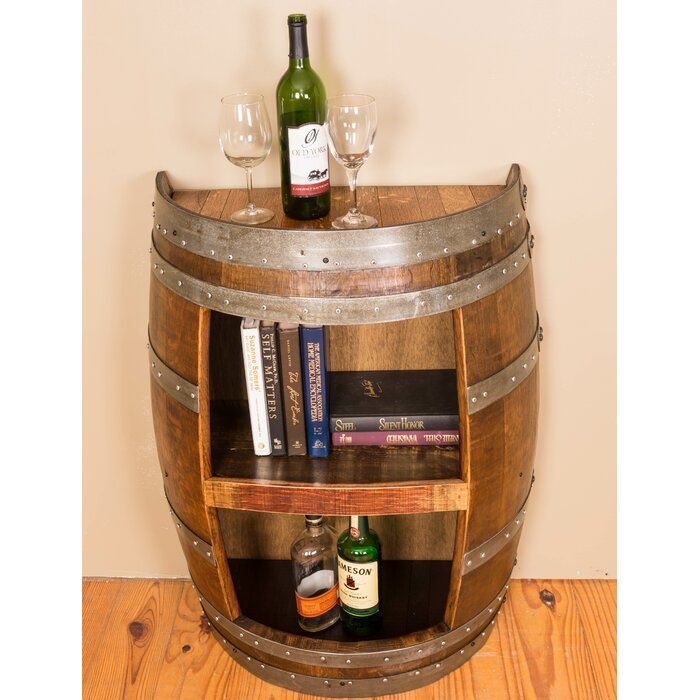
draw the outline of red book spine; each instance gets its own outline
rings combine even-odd
[[[337,446],[355,445],[374,446],[428,445],[459,445],[459,432],[455,429],[445,431],[397,431],[357,432],[333,432],[332,437],[332,445]]]

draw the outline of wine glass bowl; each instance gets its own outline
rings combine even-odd
[[[377,125],[376,99],[368,95],[354,94],[344,94],[327,99],[327,126],[329,147],[333,156],[347,171],[352,201],[351,206],[347,214],[334,220],[332,224],[335,229],[371,228],[378,225],[377,219],[361,213],[357,207],[356,186],[357,174],[360,168],[372,154]]]
[[[252,169],[264,161],[270,152],[272,141],[272,131],[263,96],[249,93],[235,93],[221,99],[219,130],[219,144],[224,155],[233,164],[245,170],[248,195],[248,203],[246,207],[233,213],[230,220],[245,224],[257,224],[266,222],[273,218],[274,214],[271,210],[258,207],[252,202]]]

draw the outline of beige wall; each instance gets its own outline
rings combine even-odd
[[[542,363],[542,405],[534,490],[519,556],[518,577],[613,577],[615,564],[615,140],[614,3],[610,0],[560,0],[426,3],[418,0],[254,1],[86,0],[85,7],[85,407],[84,570],[86,575],[184,575],[186,570],[163,498],[151,423],[146,352],[149,227],[154,173],[166,168],[176,186],[194,188],[242,186],[241,174],[222,159],[217,144],[217,98],[228,92],[245,89],[263,92],[272,110],[275,84],[286,65],[286,13],[307,12],[312,61],[330,92],[363,91],[377,96],[380,125],[374,155],[359,177],[363,184],[501,183],[512,161],[521,163],[529,190],[529,216],[536,239],[535,270],[538,304],[545,329]],[[254,173],[257,185],[278,184],[278,162],[275,154]]]

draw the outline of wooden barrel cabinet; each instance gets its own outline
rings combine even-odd
[[[535,302],[531,260],[533,241],[525,214],[526,189],[514,164],[504,186],[359,188],[360,207],[380,220],[382,226],[373,230],[334,231],[328,222],[345,208],[347,191],[333,189],[331,216],[303,225],[283,217],[277,190],[257,190],[256,201],[279,212],[268,227],[245,227],[227,221],[228,214],[245,203],[243,190],[173,191],[164,172],[157,175],[152,236],[149,341],[153,418],[165,492],[190,572],[213,635],[240,665],[266,681],[305,693],[333,697],[371,696],[404,691],[430,683],[464,663],[486,642],[506,595],[531,487],[537,427],[540,327]],[[240,345],[240,321],[242,316],[329,326],[331,370],[456,369],[460,421],[460,447],[340,447],[328,459],[256,457],[252,450]],[[304,633],[297,625],[288,548],[308,512],[323,513],[343,527],[342,516],[366,513],[382,539],[384,627],[374,638],[350,638],[339,624],[318,634]]]

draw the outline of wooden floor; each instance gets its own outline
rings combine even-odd
[[[267,684],[242,669],[219,646],[209,632],[196,596],[189,582],[179,580],[131,579],[95,580],[84,580],[83,659],[84,698],[159,698],[253,700],[309,700],[312,696],[302,695]],[[396,700],[477,700],[597,698],[616,698],[616,585],[614,581],[589,580],[514,580],[500,619],[487,644],[471,661],[438,682],[417,691],[384,697]]]

